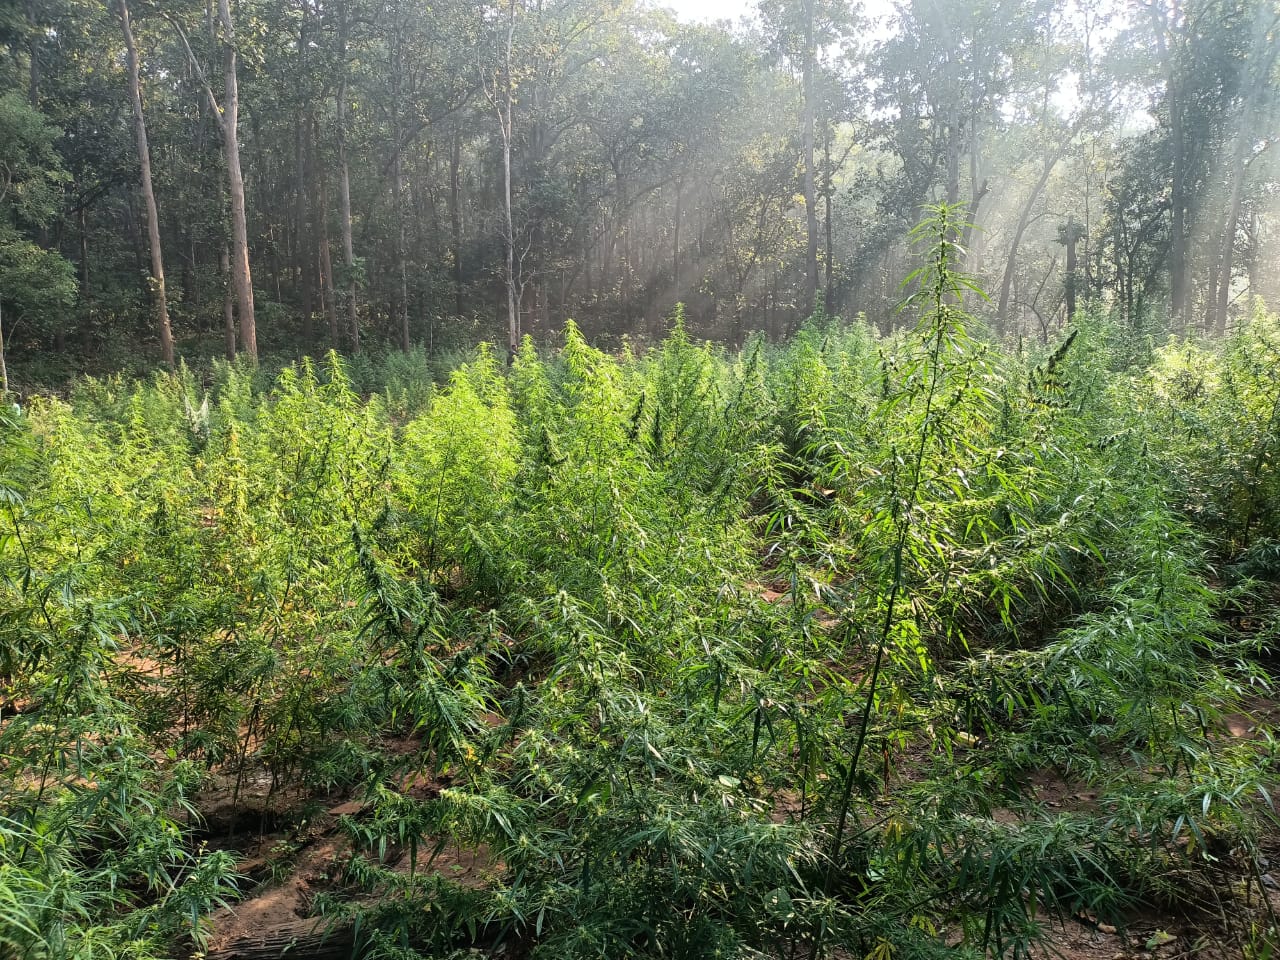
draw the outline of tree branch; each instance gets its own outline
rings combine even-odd
[[[166,12],[160,12],[162,16],[173,26],[187,55],[188,61],[203,89],[207,97],[209,105],[216,116],[221,117],[223,112],[201,66],[192,49],[185,31],[177,20],[170,14]],[[221,123],[218,128],[221,132]]]

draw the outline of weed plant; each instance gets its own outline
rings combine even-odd
[[[1275,936],[1225,877],[1255,881],[1269,767],[1268,744],[1227,743],[1222,718],[1265,690],[1280,551],[1280,322],[1261,313],[1226,343],[1173,342],[1137,351],[1104,316],[1089,315],[1036,356],[1003,349],[965,309],[982,292],[958,271],[956,210],[939,206],[916,232],[921,258],[893,336],[818,317],[782,346],[756,338],[735,354],[691,341],[676,313],[667,339],[642,357],[601,353],[570,323],[554,353],[525,344],[509,369],[482,347],[443,376],[420,354],[352,368],[335,355],[268,375],[231,364],[138,380],[94,379],[0,420],[0,955],[27,958],[165,957],[205,938],[210,911],[237,896],[234,853],[201,846],[198,807],[202,779],[229,782],[236,803],[263,782],[274,810],[332,791],[364,802],[340,822],[353,850],[316,908],[354,929],[361,956],[406,958],[479,950],[526,958],[1026,956],[1048,921],[1122,924],[1136,905],[1210,903],[1245,943]],[[483,882],[464,884],[434,866],[444,849],[474,851],[488,867]],[[1046,782],[1091,799],[1071,804],[1045,795]]]

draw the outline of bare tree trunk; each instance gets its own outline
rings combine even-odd
[[[463,294],[461,252],[460,170],[461,162],[461,139],[460,128],[456,128],[453,137],[450,164],[450,193],[449,204],[452,250],[452,267],[455,307],[455,314],[460,317],[463,312]]]
[[[834,252],[833,187],[834,171],[831,159],[831,146],[832,132],[831,125],[824,117],[823,130],[823,184],[825,245],[824,312],[828,317],[835,314],[834,293]]]
[[[218,0],[218,13],[225,47],[224,98],[222,117],[231,203],[232,239],[232,275],[236,293],[241,344],[253,364],[258,358],[253,290],[250,266],[244,181],[241,168],[238,129],[239,100],[234,26],[228,0]]]
[[[803,108],[804,187],[805,195],[807,237],[806,260],[806,283],[804,308],[806,315],[811,315],[815,307],[818,287],[818,234],[815,177],[815,110],[814,73],[815,65],[813,0],[804,0],[804,50],[802,66]]]
[[[963,227],[961,244],[965,252],[966,258],[965,268],[972,275],[977,275],[981,268],[981,259],[980,250],[974,239],[980,206],[989,190],[989,182],[984,177],[979,184],[981,166],[977,122],[977,103],[971,105],[969,162],[970,198]]]
[[[347,37],[347,12],[345,2],[340,2],[338,27],[339,81],[336,97],[336,133],[339,174],[339,194],[341,229],[345,268],[347,272],[347,312],[348,330],[353,352],[359,353],[360,347],[360,336],[357,303],[357,290],[353,241],[349,167],[346,149],[346,107]]]
[[[161,245],[158,211],[152,180],[149,146],[141,96],[138,57],[126,0],[118,0],[118,12],[125,44],[128,80],[145,213],[150,251],[151,273],[151,294],[154,300],[155,320],[164,362],[171,369],[175,366],[174,346],[167,306],[165,278]]]
[[[407,276],[407,237],[403,207],[403,199],[406,188],[403,178],[400,159],[397,155],[395,179],[398,202],[398,244],[399,276],[399,299],[401,347],[404,352],[409,352],[411,345]]]
[[[313,306],[311,264],[314,258],[313,246],[304,240],[308,233],[309,165],[308,135],[309,130],[305,116],[300,114],[295,119],[295,201],[293,256],[293,278],[300,296],[303,315],[303,338],[309,344],[313,338]],[[310,6],[308,0],[302,0],[297,50],[302,71],[307,69]]]
[[[1246,266],[1248,281],[1248,288],[1251,296],[1263,296],[1260,271],[1261,263],[1260,248],[1261,248],[1259,215],[1256,209],[1251,211],[1249,219],[1250,254],[1246,262]]]
[[[333,277],[328,221],[327,171],[318,144],[318,126],[313,114],[311,118],[314,165],[314,180],[315,200],[313,212],[317,228],[318,239],[316,250],[318,273],[318,287],[322,308],[327,321],[330,348],[337,350],[340,346],[340,334],[337,316],[336,295]]]
[[[405,209],[407,188],[403,171],[403,143],[404,137],[400,121],[401,81],[403,74],[403,45],[400,39],[404,26],[398,23],[395,35],[392,72],[393,84],[391,109],[392,131],[394,139],[393,168],[392,174],[397,232],[397,243],[396,252],[399,278],[398,305],[401,350],[407,353],[411,348],[408,300],[407,269],[407,238]]]
[[[677,302],[681,300],[680,245],[683,191],[683,176],[677,178],[676,187],[672,256],[673,266],[673,288]]]
[[[1246,155],[1251,137],[1256,134],[1253,125],[1258,100],[1273,69],[1278,53],[1275,43],[1269,38],[1280,19],[1279,15],[1273,18],[1268,27],[1262,19],[1255,24],[1255,34],[1250,56],[1250,66],[1262,61],[1255,69],[1237,123],[1237,132],[1231,162],[1231,190],[1218,265],[1219,274],[1217,288],[1210,293],[1215,299],[1213,314],[1213,330],[1220,336],[1225,335],[1234,263],[1235,237],[1241,213],[1244,182],[1246,178]]]
[[[504,84],[503,99],[497,104],[501,131],[503,150],[504,203],[506,259],[506,273],[509,357],[513,359],[519,347],[520,333],[517,281],[515,259],[515,243],[512,196],[512,151],[513,97],[512,60],[515,23],[515,0],[508,0],[508,24],[504,65]]]
[[[3,329],[2,302],[0,302],[0,399],[8,394],[9,390],[9,383],[5,353],[5,345]]]
[[[220,266],[224,281],[223,315],[224,319],[224,353],[228,361],[234,360],[236,355],[236,329],[234,313],[234,296],[233,291],[234,285],[231,275],[231,260],[229,247],[224,243],[220,258]]]
[[[311,187],[310,169],[311,165],[310,118],[304,114],[295,118],[295,235],[292,253],[294,275],[301,297],[304,342],[309,345],[314,341],[314,316],[313,267],[316,258],[314,245],[306,240],[309,234]],[[302,19],[299,27],[298,54],[302,69],[306,71],[310,17],[310,6],[308,0],[302,0],[301,9]]]
[[[1074,217],[1070,217],[1064,229],[1062,238],[1066,247],[1066,273],[1065,282],[1066,320],[1069,324],[1074,321],[1077,305],[1077,243],[1086,235],[1084,227],[1076,221]]]
[[[326,315],[331,348],[339,349],[341,335],[337,313],[336,290],[333,278],[330,245],[326,227],[322,226],[319,253],[323,307]]]
[[[295,132],[296,230],[294,257],[297,280],[300,286],[304,340],[309,346],[314,340],[313,321],[314,317],[313,270],[315,259],[315,246],[305,240],[309,234],[309,204],[310,182],[309,171],[310,161],[306,120],[299,120]]]
[[[958,203],[960,194],[960,181],[959,168],[961,149],[960,124],[955,106],[948,109],[946,159],[947,167],[946,192],[946,202],[950,205]]]
[[[139,292],[144,299],[150,296],[149,284],[143,279],[147,274],[146,259],[144,251],[145,242],[137,221],[137,213],[134,207],[135,199],[132,191],[125,191],[123,207],[126,223],[126,227],[129,233],[139,287]]]
[[[39,109],[40,87],[40,81],[39,40],[40,32],[37,28],[37,14],[35,0],[27,0],[26,7],[29,34],[28,39],[29,68],[28,75],[28,99],[33,108]]]
[[[1171,246],[1169,263],[1171,296],[1171,318],[1177,330],[1185,331],[1188,282],[1186,266],[1186,230],[1185,141],[1182,94],[1175,77],[1174,58],[1169,42],[1179,29],[1178,23],[1182,9],[1181,0],[1173,0],[1168,10],[1163,4],[1151,4],[1149,8],[1155,20],[1155,38],[1165,83],[1165,93],[1169,111],[1172,170],[1171,187]]]
[[[1008,308],[1017,258],[1022,238],[1029,223],[1034,206],[1044,190],[1055,166],[1067,150],[1082,121],[1079,119],[1055,151],[1046,157],[1043,169],[1039,178],[1024,203],[1017,222],[1014,235],[1006,262],[997,309],[997,333],[1004,335],[1008,314]]]
[[[86,207],[81,205],[78,216],[80,239],[81,279],[80,295],[84,308],[80,331],[81,348],[88,354],[92,346],[93,301],[90,282],[90,270]]]

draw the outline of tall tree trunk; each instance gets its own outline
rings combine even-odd
[[[9,383],[5,353],[5,344],[3,328],[2,301],[0,301],[0,399],[2,399],[9,393]]]
[[[1172,169],[1171,184],[1171,244],[1169,265],[1171,298],[1170,307],[1172,321],[1176,330],[1185,331],[1188,282],[1186,263],[1186,216],[1187,208],[1186,185],[1186,150],[1182,96],[1170,43],[1178,33],[1182,7],[1181,0],[1173,0],[1167,11],[1163,4],[1151,4],[1149,8],[1154,19],[1156,45],[1164,77],[1165,93],[1169,114]]]
[[[244,180],[241,168],[238,129],[239,99],[234,26],[228,0],[218,0],[218,14],[222,29],[225,48],[224,83],[224,99],[222,107],[223,136],[226,155],[231,206],[231,271],[236,294],[241,346],[254,364],[258,358],[254,301],[250,265]]]
[[[346,88],[348,27],[346,3],[342,0],[338,6],[338,45],[340,78],[336,95],[336,134],[339,171],[339,193],[341,232],[345,267],[347,274],[347,312],[348,332],[353,352],[359,353],[360,347],[360,334],[358,318],[356,274],[353,239],[349,166],[346,145]]]
[[[1188,281],[1186,258],[1186,211],[1185,164],[1183,138],[1182,108],[1180,102],[1170,106],[1171,126],[1171,135],[1174,145],[1173,171],[1171,195],[1172,213],[1172,238],[1170,264],[1171,302],[1171,317],[1179,329],[1185,329],[1186,319]]]
[[[337,316],[336,295],[332,271],[331,248],[328,225],[327,169],[319,146],[318,125],[313,113],[310,118],[313,165],[313,181],[314,201],[312,205],[313,216],[316,227],[315,250],[318,275],[317,287],[328,330],[330,347],[335,350],[340,348],[340,334]]]
[[[146,244],[138,224],[138,215],[135,209],[135,197],[132,191],[125,191],[123,210],[134,256],[136,274],[139,292],[143,299],[149,299],[151,295],[150,284],[144,279],[148,274],[146,263],[146,256],[144,248]]]
[[[1257,107],[1280,52],[1273,38],[1273,31],[1280,22],[1280,14],[1273,14],[1269,26],[1259,7],[1248,66],[1253,67],[1238,121],[1231,165],[1231,189],[1218,264],[1218,284],[1211,294],[1214,298],[1213,329],[1220,336],[1226,333],[1234,261],[1235,239],[1242,207],[1244,181],[1246,177],[1246,154],[1256,131],[1253,126]]]
[[[1083,114],[1075,123],[1054,152],[1046,157],[1041,174],[1024,203],[1017,221],[1014,235],[1006,262],[997,309],[997,332],[1003,336],[1008,316],[1008,308],[1018,253],[1023,236],[1030,221],[1034,205],[1043,192],[1055,166],[1066,152],[1084,121]]]
[[[959,202],[960,188],[961,127],[957,109],[953,106],[949,108],[946,131],[946,203],[955,204]]]
[[[812,314],[816,304],[818,284],[818,235],[815,175],[815,105],[814,77],[815,64],[813,0],[804,0],[804,49],[802,65],[803,111],[804,184],[807,228],[805,308],[806,315]]]
[[[93,300],[90,279],[89,249],[86,206],[81,206],[78,213],[80,241],[81,279],[80,295],[84,308],[80,331],[81,349],[88,354],[92,346]]]
[[[461,166],[461,134],[460,127],[455,129],[453,137],[450,161],[450,188],[449,203],[452,255],[452,271],[455,307],[455,315],[460,317],[463,313],[463,279],[461,256],[460,170]]]
[[[506,249],[506,278],[509,359],[513,359],[519,347],[520,333],[512,192],[512,160],[513,104],[514,96],[512,74],[513,45],[515,26],[515,0],[508,0],[508,22],[503,73],[503,91],[500,101],[495,97],[501,131],[503,166],[504,237]]]
[[[399,264],[399,299],[401,346],[403,352],[409,352],[411,345],[408,287],[407,280],[407,235],[403,205],[403,199],[406,189],[403,179],[400,161],[397,157],[396,183],[398,196],[400,198],[398,221],[398,249],[397,253]]]
[[[401,128],[400,116],[401,86],[403,74],[403,46],[401,38],[406,25],[398,22],[395,33],[392,69],[393,86],[391,109],[393,144],[393,166],[392,175],[397,233],[396,254],[398,269],[398,313],[401,351],[408,353],[411,346],[408,300],[407,267],[407,236],[405,207],[407,190],[403,169],[403,148],[404,134]]]
[[[1065,283],[1066,319],[1069,324],[1074,321],[1077,305],[1077,242],[1086,235],[1084,227],[1076,221],[1074,217],[1070,217],[1065,227],[1063,239],[1066,246],[1066,272]]]
[[[236,355],[236,329],[234,311],[235,298],[234,293],[234,282],[231,276],[231,256],[229,246],[224,243],[220,258],[220,266],[224,282],[223,316],[224,320],[224,351],[226,359],[230,361],[234,360]]]
[[[977,126],[977,103],[971,104],[969,164],[970,198],[963,227],[961,244],[966,254],[965,268],[970,275],[977,275],[981,269],[981,252],[974,240],[980,206],[989,189],[989,183],[985,178],[979,183],[982,164],[980,153]]]
[[[1226,219],[1221,240],[1221,252],[1218,264],[1217,287],[1212,293],[1215,299],[1213,314],[1213,330],[1219,337],[1226,333],[1234,264],[1235,239],[1242,207],[1243,181],[1245,176],[1244,145],[1245,135],[1243,131],[1238,135],[1232,166],[1232,184]]]
[[[309,242],[310,156],[310,126],[308,117],[302,114],[295,118],[295,225],[293,249],[294,275],[299,286],[303,318],[303,338],[308,345],[313,341],[313,265],[315,258],[314,244]],[[297,50],[301,69],[306,76],[310,20],[310,5],[308,0],[302,0]]]
[[[337,350],[341,345],[341,334],[337,311],[336,288],[333,278],[331,251],[326,227],[322,225],[318,253],[321,275],[321,287],[324,309],[326,316],[331,348]]]
[[[153,188],[149,147],[140,89],[139,65],[136,47],[126,0],[118,0],[118,11],[126,52],[128,82],[145,215],[150,252],[151,274],[150,284],[155,313],[155,321],[164,363],[172,369],[175,365],[174,346],[167,306],[166,290],[157,205]]]
[[[316,254],[314,243],[307,242],[310,235],[309,196],[310,192],[308,126],[304,119],[296,122],[295,137],[295,176],[296,192],[294,260],[297,280],[300,287],[303,327],[302,332],[304,342],[309,345],[314,341],[313,321],[314,317],[313,270]]]
[[[35,0],[27,0],[26,7],[26,12],[28,31],[28,53],[29,57],[28,84],[28,98],[31,105],[34,109],[39,109],[41,75],[40,71],[39,48],[39,39],[41,32],[38,25],[38,15]]]
[[[1246,262],[1246,266],[1248,281],[1248,288],[1251,296],[1263,296],[1261,273],[1260,269],[1261,265],[1260,248],[1261,248],[1259,215],[1256,209],[1250,211],[1249,224],[1249,234],[1251,239],[1250,254]]]
[[[834,252],[833,187],[834,171],[831,158],[831,148],[832,132],[831,124],[824,117],[823,128],[823,183],[825,248],[824,267],[825,271],[824,286],[824,311],[827,316],[832,316],[835,312],[834,293]]]
[[[682,300],[680,262],[681,264],[680,249],[681,225],[683,211],[682,207],[683,195],[683,175],[676,179],[676,187],[673,238],[672,253],[673,279],[673,290],[677,301]]]

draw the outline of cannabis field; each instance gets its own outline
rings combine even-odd
[[[228,956],[427,957],[594,958],[1026,956],[1054,928],[1142,930],[1133,949],[1271,957],[1276,938],[1268,862],[1275,742],[1247,714],[1268,708],[1280,580],[1280,320],[1260,313],[1221,343],[1158,342],[1086,313],[1056,342],[999,346],[964,311],[978,296],[956,272],[948,225],[927,223],[899,332],[881,338],[860,322],[813,321],[783,346],[755,340],[736,353],[692,342],[676,319],[665,342],[617,355],[596,351],[570,325],[553,351],[526,344],[510,366],[482,347],[439,385],[413,360],[388,361],[370,388],[336,357],[267,373],[229,364],[137,381],[82,379],[61,398],[33,398],[0,422],[0,957],[39,960]],[[287,922],[227,935],[239,912],[284,888],[294,897]]]

